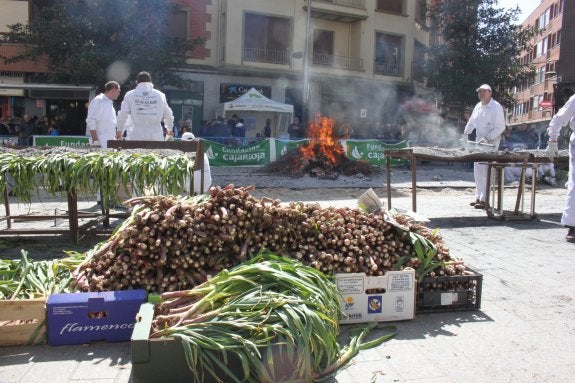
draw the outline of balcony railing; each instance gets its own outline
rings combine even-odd
[[[243,60],[245,61],[260,62],[276,64],[289,64],[290,54],[289,50],[275,50],[271,49],[251,48],[243,48]]]
[[[365,0],[314,0],[332,4],[350,7],[364,9],[365,7]]]
[[[312,64],[316,65],[320,65],[343,69],[356,70],[363,70],[363,62],[362,58],[333,55],[321,53],[313,53]]]
[[[396,62],[391,61],[393,62],[375,62],[374,71],[376,74],[389,75],[399,76],[400,74],[400,69],[401,69],[399,61],[394,61]]]

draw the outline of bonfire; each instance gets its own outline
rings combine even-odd
[[[302,177],[307,174],[320,179],[337,179],[341,174],[348,176],[361,174],[369,176],[381,170],[363,161],[357,161],[351,160],[346,156],[344,148],[334,135],[334,120],[317,114],[315,121],[309,123],[307,133],[309,142],[284,154],[276,161],[271,163],[264,168],[266,172],[290,176],[296,178]]]

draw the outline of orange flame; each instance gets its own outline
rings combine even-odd
[[[339,141],[335,140],[333,132],[334,124],[334,120],[327,117],[323,117],[318,113],[314,122],[309,122],[307,135],[310,139],[309,144],[301,146],[300,150],[304,159],[308,160],[316,157],[322,155],[329,160],[332,164],[336,164],[338,157],[344,154],[344,150]]]

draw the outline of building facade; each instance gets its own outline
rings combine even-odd
[[[221,111],[222,103],[234,99],[253,87],[273,100],[294,105],[295,115],[305,118],[320,113],[341,122],[351,122],[358,137],[374,135],[370,130],[379,122],[390,125],[395,123],[398,106],[408,98],[426,91],[423,86],[422,72],[425,50],[429,43],[429,36],[424,27],[426,9],[424,0],[171,0],[181,6],[170,26],[174,35],[191,38],[202,37],[206,43],[193,51],[185,67],[175,69],[192,84],[192,91],[183,91],[169,87],[164,88],[177,120],[192,120],[193,131],[198,132],[202,121],[214,119]],[[0,0],[0,26],[26,20],[31,10],[26,1]],[[36,74],[22,71],[19,67],[1,69],[6,77],[21,76],[23,82],[29,82]],[[251,136],[259,133],[265,121],[252,121],[246,135]],[[32,98],[29,91],[12,97],[22,97],[25,106],[42,105]],[[278,129],[274,133],[279,135],[286,125],[275,122]],[[14,15],[8,17],[4,10],[9,8],[14,9]],[[304,94],[304,84],[308,91]]]
[[[197,83],[196,88],[203,91],[202,110],[203,119],[212,119],[218,114],[222,103],[239,96],[253,86],[272,100],[295,105],[295,115],[300,117],[313,116],[317,113],[331,117],[340,122],[347,121],[354,125],[357,136],[372,135],[368,128],[379,122],[393,124],[399,103],[423,90],[421,72],[425,49],[429,43],[428,33],[423,28],[425,21],[425,3],[421,1],[399,0],[391,1],[369,0],[178,0],[179,4],[189,12],[190,37],[203,37],[207,40],[204,48],[194,51],[188,67],[181,70],[182,76]],[[263,126],[264,121],[257,121],[257,125]],[[308,91],[304,94],[303,89],[306,84]]]
[[[534,65],[535,74],[529,78],[523,80],[513,89],[516,105],[507,115],[508,128],[518,131],[522,131],[533,137],[538,136],[540,141],[555,111],[562,103],[557,91],[558,84],[568,79],[567,71],[575,72],[575,69],[568,69],[566,65],[562,65],[561,61],[566,52],[572,50],[572,44],[567,43],[565,32],[566,20],[574,20],[567,18],[567,10],[573,13],[573,0],[542,0],[539,6],[521,23],[524,27],[533,26],[542,33],[532,40],[533,48],[522,56],[522,63]]]

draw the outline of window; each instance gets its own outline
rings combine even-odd
[[[403,55],[403,37],[401,36],[382,33],[376,33],[375,62],[375,73],[379,74],[394,75],[400,75]]]
[[[184,9],[179,8],[172,11],[172,13],[170,17],[170,21],[167,26],[167,31],[169,36],[174,38],[187,39],[189,38],[188,27],[188,21],[189,17],[188,15],[188,11]]]
[[[326,30],[314,30],[313,49],[313,64],[326,65],[333,65],[334,39],[334,32]]]
[[[290,20],[286,18],[275,17],[256,14],[246,13],[244,19],[244,31],[243,54],[244,60],[249,61],[265,62],[279,64],[288,64],[291,37],[290,28]]]
[[[533,83],[538,84],[544,82],[545,78],[545,66],[542,66],[536,70],[535,78],[535,82]]]
[[[414,46],[414,61],[412,67],[412,77],[415,81],[419,81],[419,82],[423,81],[424,77],[425,55],[426,49],[425,45],[415,41]]]
[[[377,0],[377,10],[392,13],[399,14],[403,14],[403,0]]]
[[[415,20],[424,25],[427,17],[427,9],[426,0],[416,0],[415,9]]]
[[[538,29],[542,29],[546,27],[549,24],[551,12],[551,8],[547,8],[539,17],[538,22]]]

